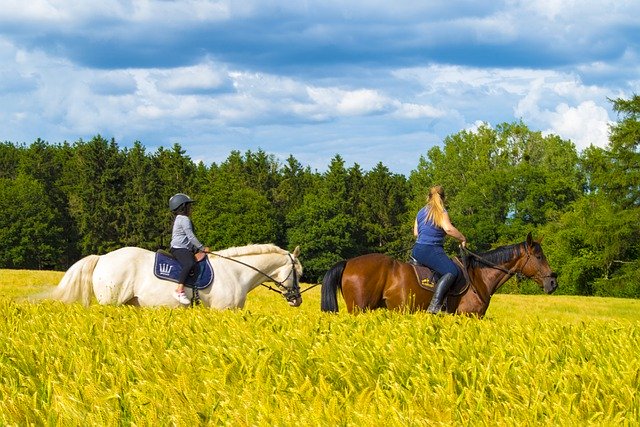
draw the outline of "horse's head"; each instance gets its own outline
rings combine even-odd
[[[297,307],[302,304],[302,299],[299,282],[299,279],[302,274],[302,266],[298,258],[300,251],[299,245],[297,246],[293,253],[287,253],[289,261],[279,271],[278,277],[282,290],[282,296],[286,299],[290,306]]]
[[[556,290],[558,285],[557,280],[557,275],[550,267],[541,247],[540,241],[534,241],[530,232],[525,243],[525,249],[526,257],[520,273],[534,280],[542,287],[545,293],[550,294]]]

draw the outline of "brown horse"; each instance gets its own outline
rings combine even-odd
[[[398,261],[386,255],[373,253],[338,262],[325,274],[322,287],[321,306],[322,311],[338,312],[337,288],[340,287],[349,312],[381,308],[417,310],[427,309],[434,292],[420,286],[414,268],[411,264]],[[488,252],[466,257],[466,273],[462,274],[462,287],[455,286],[460,291],[447,297],[446,311],[450,313],[475,315],[481,317],[486,313],[492,295],[509,279],[516,274],[521,274],[537,282],[549,295],[558,287],[556,275],[551,269],[542,250],[540,242],[534,241],[529,233],[525,242],[518,244],[500,247]]]

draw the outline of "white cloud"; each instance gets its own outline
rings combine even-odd
[[[520,1],[518,2],[524,11],[528,11],[535,15],[539,15],[549,20],[553,20],[561,16],[567,11],[572,11],[573,13],[577,13],[574,0],[537,0],[535,1]]]
[[[35,23],[66,24],[82,24],[91,21],[112,21],[116,20],[141,23],[146,22],[161,23],[165,26],[173,26],[178,23],[205,21],[214,22],[229,19],[231,14],[231,4],[221,1],[184,0],[178,1],[160,1],[148,0],[134,1],[104,0],[97,2],[89,2],[82,0],[64,0],[60,1],[38,0],[31,0],[27,2],[20,0],[3,0],[3,13],[0,17],[0,21],[13,22],[18,21]],[[233,6],[240,13],[247,9],[243,6]]]
[[[607,146],[608,140],[608,129],[611,122],[607,108],[608,104],[607,97],[613,97],[617,95],[604,88],[591,85],[584,85],[576,75],[555,73],[552,78],[536,79],[530,83],[529,92],[520,99],[514,109],[514,114],[520,118],[532,128],[544,130],[545,134],[556,134],[563,138],[572,140],[578,150],[582,150],[592,144],[601,147]]]
[[[377,91],[368,89],[361,89],[357,90],[344,92],[336,107],[339,113],[346,115],[363,115],[381,112],[387,108],[388,104],[388,99],[385,97],[380,95]]]
[[[570,29],[588,31],[595,26],[603,26],[621,22],[632,23],[637,23],[637,13],[634,17],[634,12],[640,12],[640,6],[636,0],[600,0],[596,1],[574,0],[517,0],[512,3],[516,12],[521,15],[521,19],[533,18],[539,16],[551,22],[556,22],[560,24],[573,24]]]
[[[160,90],[165,92],[183,94],[226,90],[230,89],[232,83],[225,66],[221,65],[216,65],[211,62],[188,67],[181,67],[165,70],[155,71],[154,73],[157,80],[157,85]]]
[[[4,0],[2,6],[3,12],[1,20],[12,21],[61,21],[67,18],[70,11],[65,12],[58,6],[47,0],[35,0],[27,2],[19,0]]]
[[[390,100],[376,91],[368,89],[359,89],[350,91],[334,88],[310,87],[308,90],[309,97],[315,102],[318,107],[324,109],[328,115],[358,116],[378,113],[386,110],[390,104]]]
[[[480,120],[476,120],[474,123],[467,126],[465,130],[468,132],[473,133],[477,133],[480,128],[483,127],[487,127],[490,129],[494,128],[488,123],[484,122]]]
[[[591,101],[585,101],[575,107],[571,107],[564,103],[559,104],[553,113],[550,113],[550,122],[551,128],[544,132],[546,134],[552,133],[573,141],[577,149],[581,150],[591,145],[600,147],[604,147],[608,144],[609,126],[612,122],[609,119],[607,110]]]
[[[445,91],[449,93],[459,93],[469,89],[490,92],[501,91],[516,95],[526,94],[532,82],[557,79],[558,73],[550,70],[537,70],[521,68],[512,68],[508,69],[498,68],[486,68],[444,65],[433,64],[426,67],[418,67],[399,69],[393,72],[394,76],[401,80],[414,81],[418,83],[431,94]]]
[[[424,90],[423,97],[430,99],[433,108],[439,111],[448,111],[447,115],[459,114],[464,120],[464,128],[472,130],[477,128],[480,123],[494,124],[522,119],[532,130],[542,130],[547,133],[552,133],[573,141],[578,149],[583,149],[591,144],[602,147],[608,143],[608,127],[610,123],[607,98],[621,97],[618,91],[612,93],[609,89],[593,85],[585,85],[576,74],[548,70],[477,68],[469,67],[433,65],[428,67],[397,70],[394,74],[398,79],[420,83]]]
[[[400,103],[400,104],[393,116],[410,119],[431,118],[440,118],[445,116],[446,112],[442,110],[429,105],[424,105],[412,103]]]

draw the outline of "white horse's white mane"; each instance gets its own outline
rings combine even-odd
[[[237,247],[233,247],[219,251],[215,251],[215,253],[226,257],[243,256],[265,254],[272,253],[276,253],[284,255],[288,253],[286,250],[282,249],[275,245],[271,244],[254,244],[245,246]]]

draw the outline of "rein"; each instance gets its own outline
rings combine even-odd
[[[522,271],[528,262],[531,255],[527,252],[527,258],[524,264],[520,269],[520,273],[515,268],[509,270],[501,266],[489,261],[481,256],[473,252],[466,247],[462,249],[475,258],[483,264],[489,267],[496,269],[505,273],[509,275],[510,277],[517,274],[523,275]]]
[[[287,253],[292,265],[292,269],[283,281],[279,281],[268,274],[253,266],[242,261],[213,252],[206,252],[206,253],[240,264],[257,272],[276,284],[281,289],[277,289],[263,283],[261,285],[272,291],[280,293],[288,300],[295,298],[307,290],[300,292],[299,284],[294,260],[290,253]],[[287,288],[283,283],[293,274],[294,285],[292,289]]]

